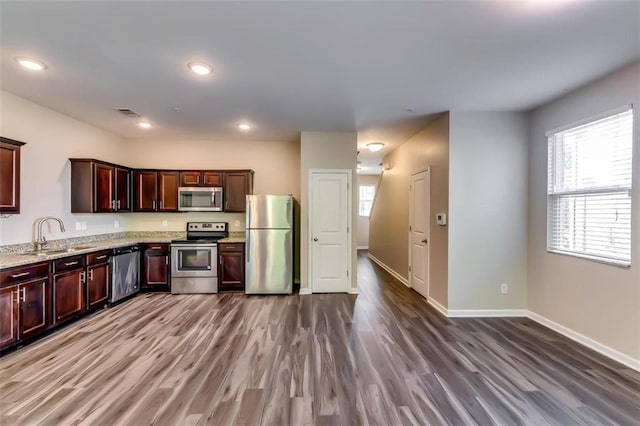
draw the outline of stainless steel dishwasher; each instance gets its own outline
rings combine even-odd
[[[114,250],[111,260],[112,277],[110,302],[114,303],[139,292],[140,286],[140,276],[139,272],[140,266],[140,247],[137,245],[113,249]]]

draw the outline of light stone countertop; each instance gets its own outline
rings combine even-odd
[[[96,241],[86,240],[68,244],[72,247],[79,245],[82,246],[88,246],[89,248],[74,250],[70,252],[63,252],[49,253],[45,255],[39,256],[31,254],[24,254],[25,251],[0,254],[0,270],[63,258],[82,254],[86,254],[102,250],[128,246],[133,244],[156,243],[169,243],[176,238],[176,235],[136,236],[131,236],[123,237],[118,234],[119,237],[114,236],[114,238],[95,240]],[[244,232],[231,232],[229,237],[219,240],[219,242],[228,243],[245,243]],[[59,244],[51,248],[58,248]]]

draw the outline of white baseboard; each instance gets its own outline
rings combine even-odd
[[[395,278],[406,286],[409,287],[408,280],[404,278],[395,271],[389,267],[370,253],[368,253],[368,257],[379,266],[390,274]]]
[[[439,312],[446,317],[448,316],[448,310],[432,297],[428,297],[427,300],[428,303]]]
[[[367,250],[370,248],[367,246],[357,246],[357,250]]]
[[[355,295],[359,294],[359,292],[358,288],[350,288],[348,292],[348,294],[355,294]]]
[[[504,309],[506,310],[498,309],[494,310],[482,309],[473,310],[461,309],[448,309],[448,317],[453,318],[483,317],[526,317],[528,312],[527,310],[514,310]]]
[[[299,294],[302,295],[308,295],[312,294],[311,289],[307,287],[301,287],[299,291]]]
[[[636,359],[596,341],[582,334],[531,311],[528,311],[528,318],[569,338],[601,354],[637,371],[640,371],[640,359]]]

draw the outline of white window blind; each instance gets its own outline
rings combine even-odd
[[[359,216],[369,217],[375,194],[375,185],[359,185]]]
[[[548,145],[548,250],[628,266],[631,258],[631,227],[632,143],[633,114],[630,106],[623,111],[575,127],[549,134]]]

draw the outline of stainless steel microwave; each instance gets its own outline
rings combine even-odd
[[[223,211],[223,187],[178,187],[178,195],[179,211]]]

